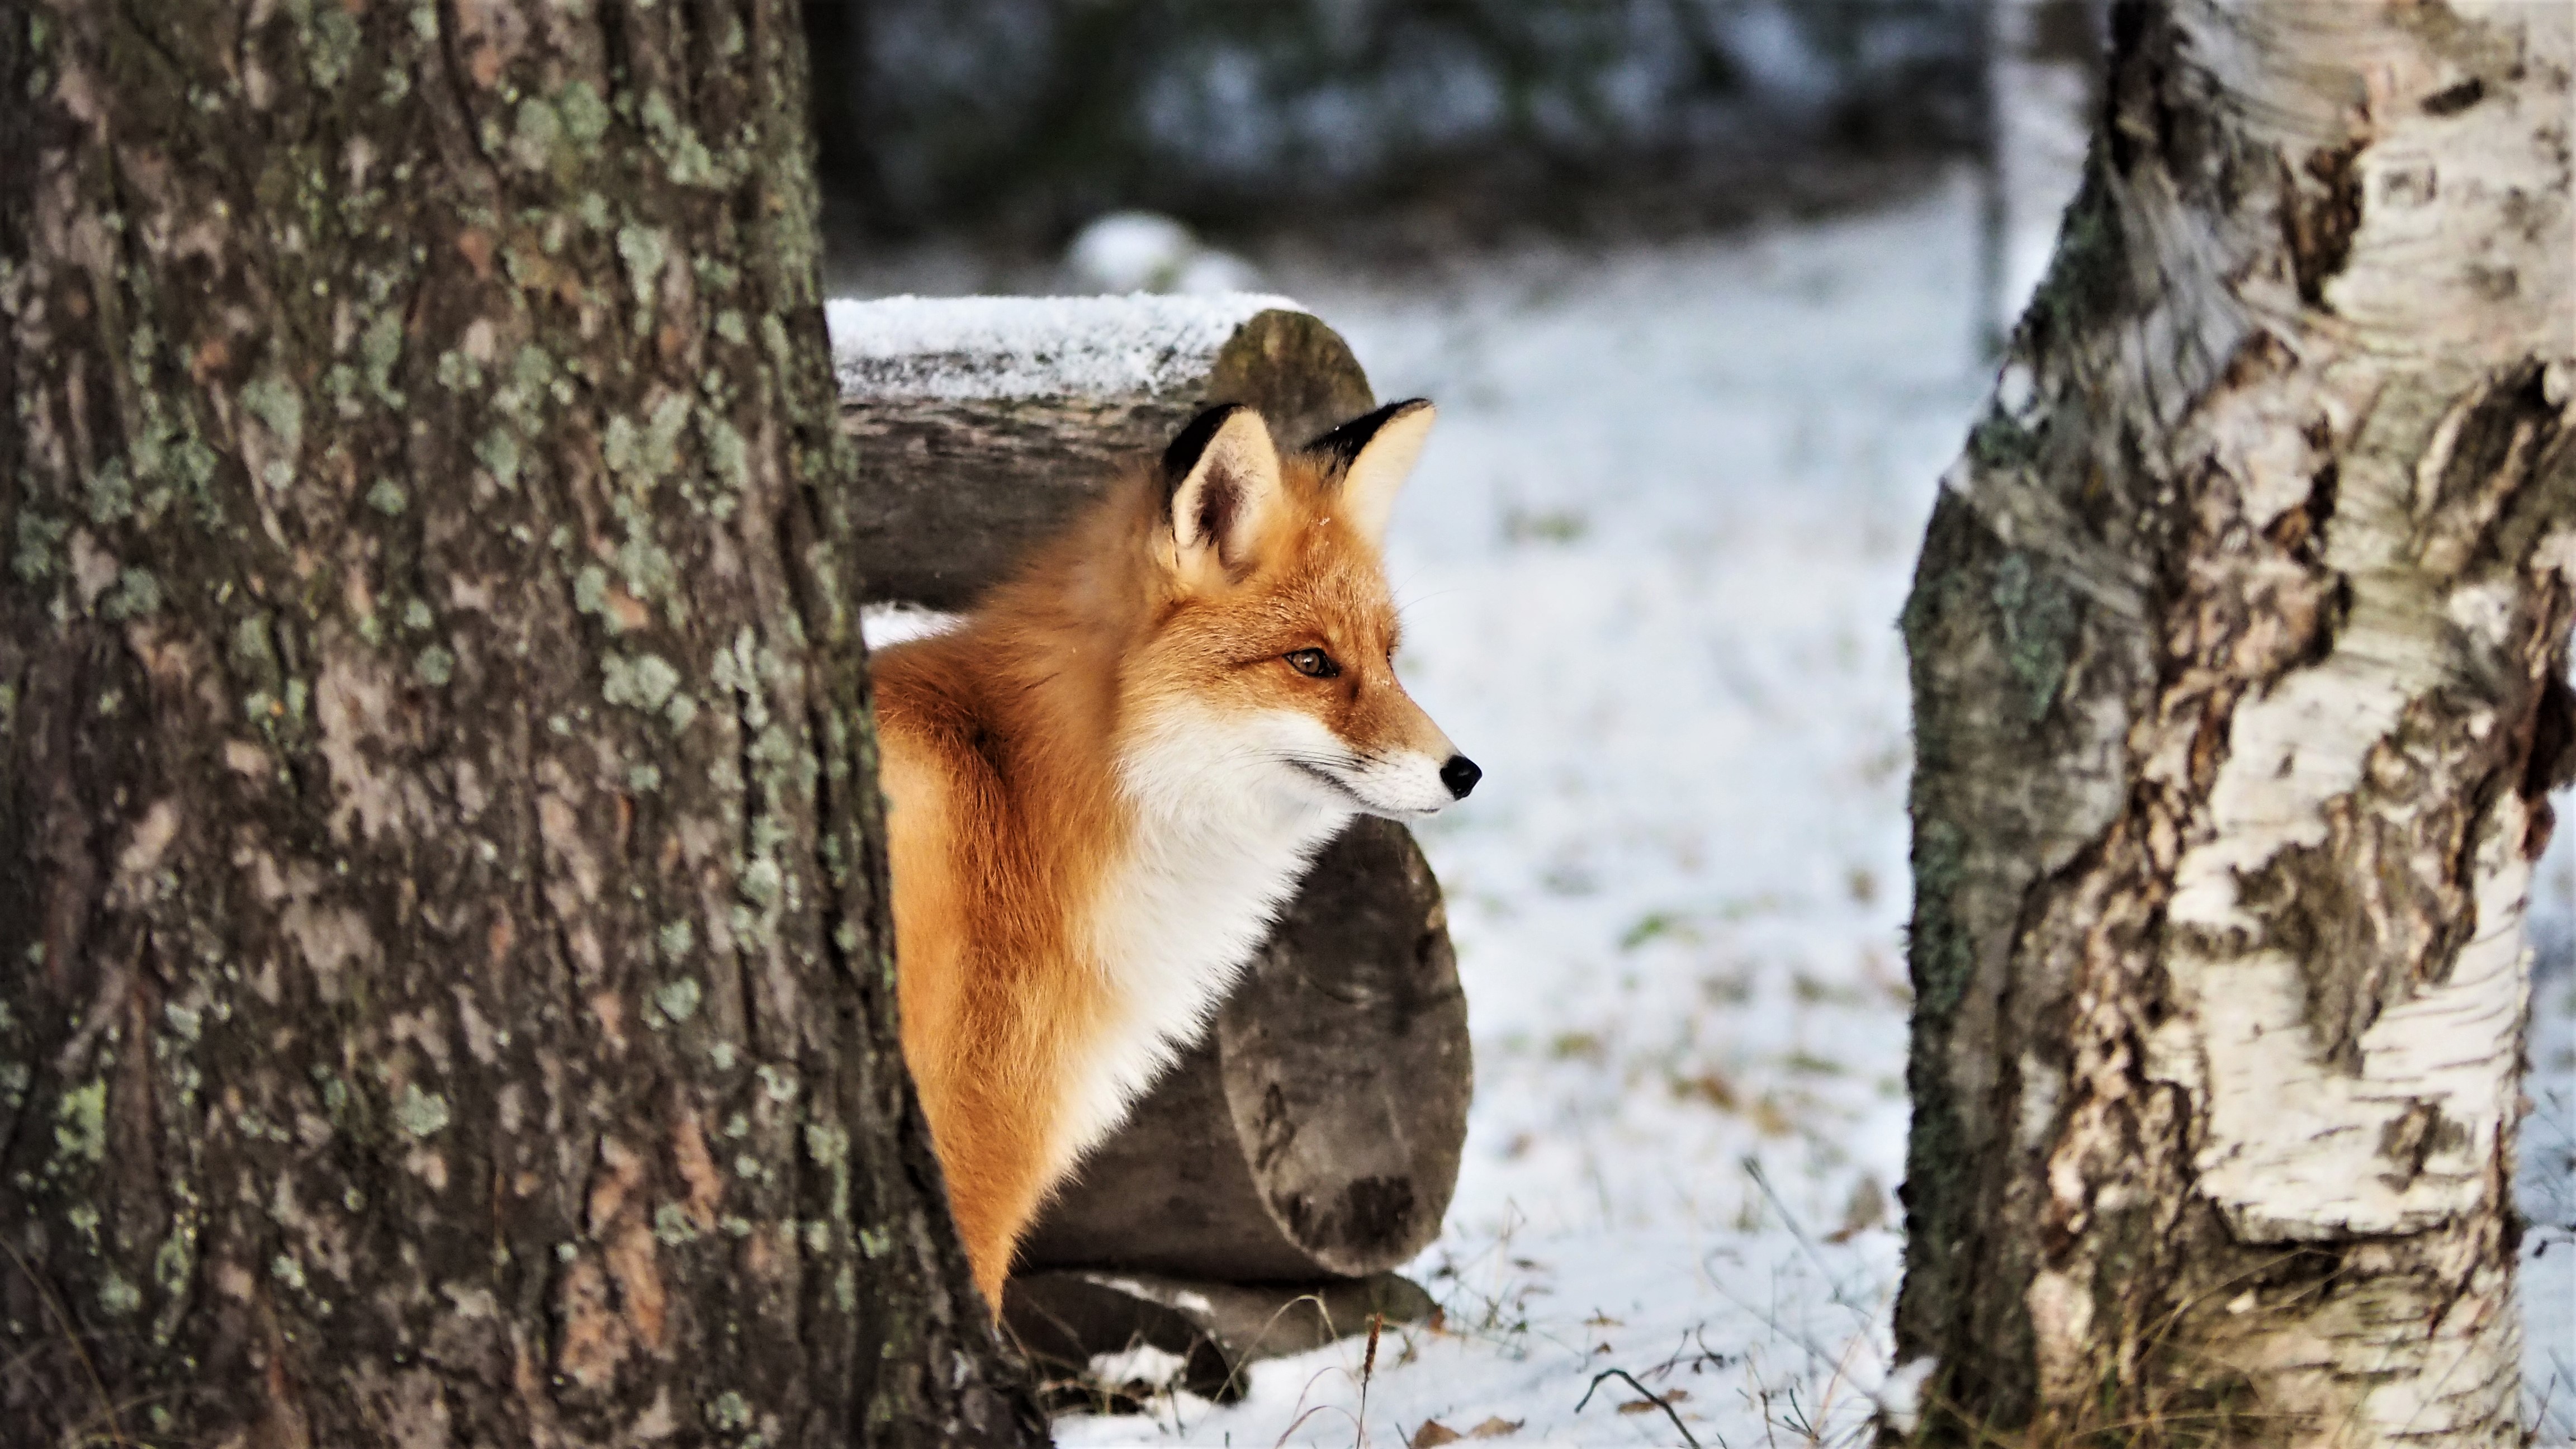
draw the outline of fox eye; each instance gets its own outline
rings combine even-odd
[[[1322,650],[1314,648],[1303,648],[1287,653],[1283,658],[1298,672],[1309,677],[1326,678],[1337,676],[1341,671],[1339,665]]]

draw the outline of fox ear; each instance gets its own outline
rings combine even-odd
[[[1175,571],[1185,578],[1239,578],[1248,567],[1260,536],[1280,507],[1282,488],[1280,460],[1268,429],[1257,411],[1230,403],[1204,411],[1179,434],[1163,455],[1163,468]]]
[[[1336,506],[1354,527],[1374,543],[1383,539],[1395,498],[1419,457],[1436,412],[1430,401],[1417,398],[1395,402],[1333,429],[1309,445],[1309,450],[1337,461],[1340,472]]]

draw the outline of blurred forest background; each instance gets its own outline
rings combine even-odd
[[[1980,0],[1045,0],[809,0],[823,173],[840,239],[879,243],[949,236],[1007,248],[1047,248],[1102,212],[1147,207],[1217,233],[1361,228],[1372,237],[1435,244],[1531,226],[1574,232],[1693,228],[1862,200],[1977,147],[1979,135]],[[2052,5],[2050,44],[2083,46],[2084,6]]]

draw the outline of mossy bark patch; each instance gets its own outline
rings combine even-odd
[[[0,1234],[19,1269],[0,1274],[0,1404],[15,1443],[697,1442],[742,1446],[1039,1442],[1044,1428],[965,1271],[895,1041],[869,708],[836,497],[848,479],[818,298],[797,7],[143,4],[0,15],[0,370],[13,406],[0,420],[0,853]]]

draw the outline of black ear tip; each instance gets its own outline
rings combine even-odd
[[[1396,419],[1433,406],[1427,398],[1413,397],[1389,403],[1331,429],[1306,444],[1305,452],[1327,455],[1345,464],[1356,458],[1360,452],[1386,424]]]
[[[1227,403],[1205,409],[1188,423],[1167,447],[1162,457],[1161,465],[1167,479],[1176,482],[1185,477],[1196,464],[1216,434],[1232,416],[1248,410],[1243,404]]]

